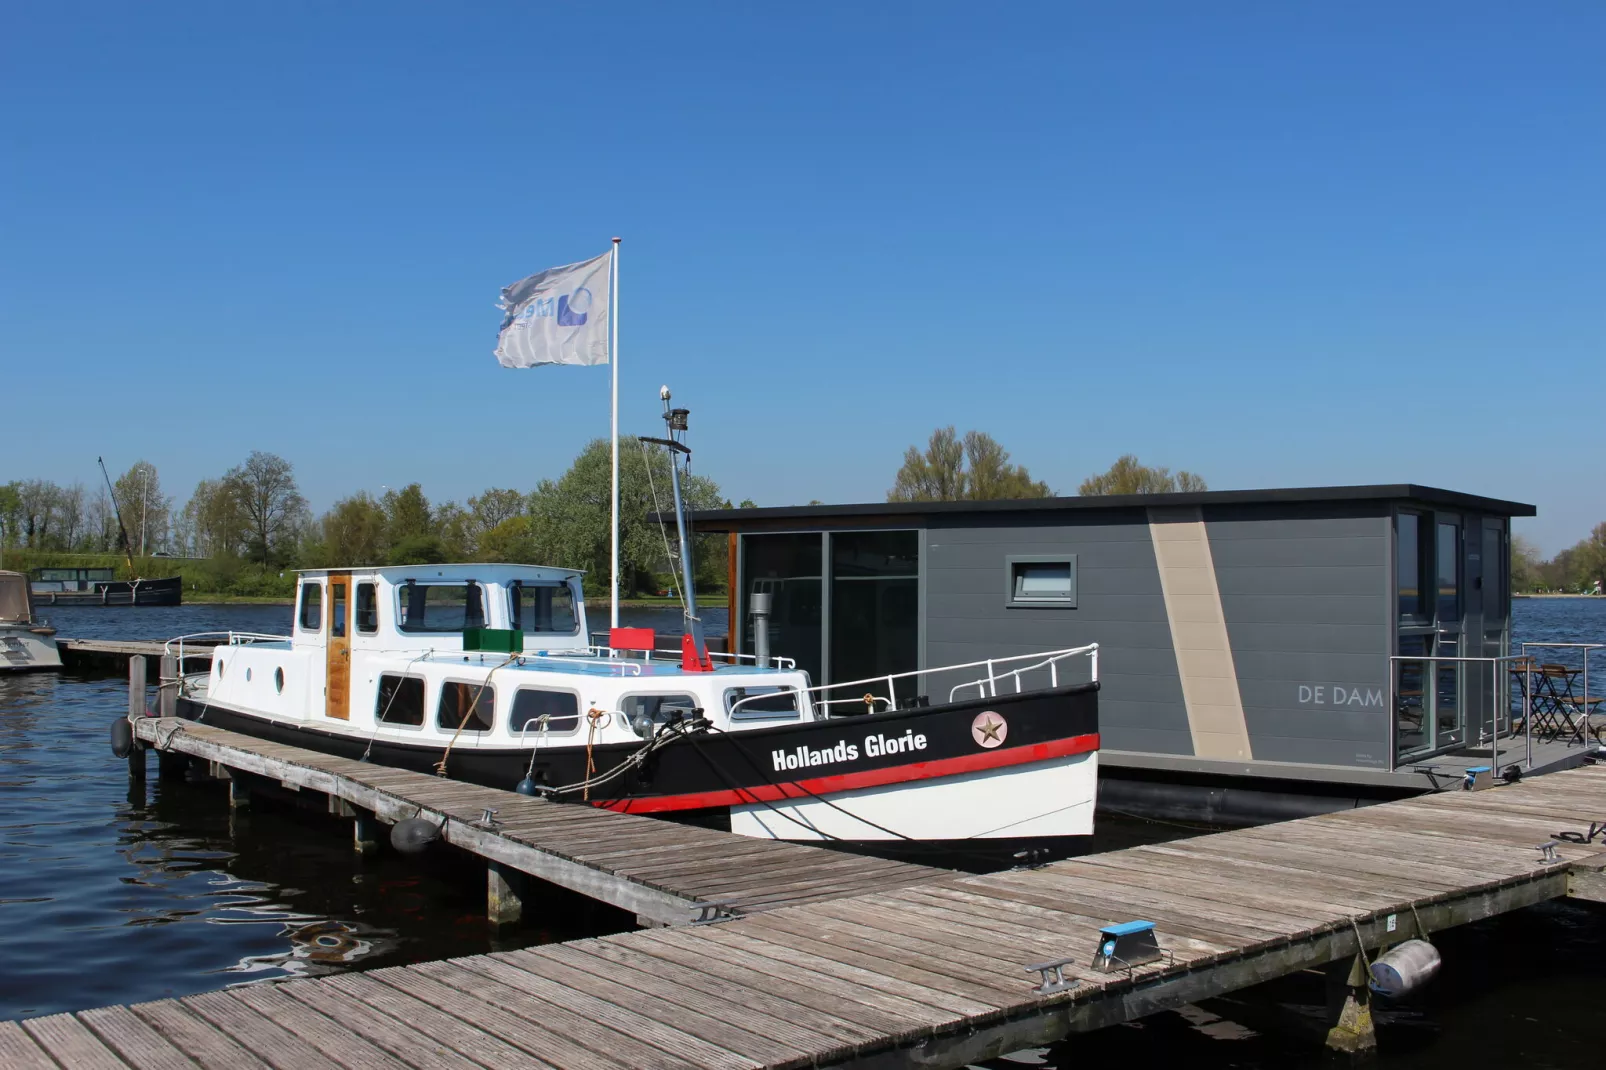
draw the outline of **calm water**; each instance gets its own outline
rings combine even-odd
[[[109,721],[127,704],[122,681],[88,676],[33,675],[0,682],[0,1019],[197,992],[254,981],[447,957],[629,929],[631,917],[555,890],[532,902],[525,926],[492,938],[483,919],[483,869],[445,853],[422,864],[389,854],[360,859],[349,848],[343,823],[264,806],[232,826],[219,787],[158,780],[134,789],[106,743]],[[1420,999],[1381,1012],[1382,1067],[1449,1070],[1493,1060],[1572,1070],[1601,1067],[1600,1008],[1606,1007],[1606,910],[1555,903],[1446,933],[1438,939],[1446,970]],[[1195,1068],[1322,1066],[1321,1053],[1306,1042],[1278,1039],[1192,1009],[1091,1035],[1024,1059],[1082,1069],[1090,1060],[1187,1059]],[[170,609],[47,608],[64,635],[143,639],[211,629],[287,631],[290,607],[187,606]],[[1519,600],[1515,608],[1516,637],[1578,641],[1606,637],[1606,600]],[[1303,1013],[1321,1005],[1322,989],[1310,977],[1295,977],[1246,993],[1250,1006]],[[1171,838],[1181,829],[1106,824],[1101,846]],[[627,611],[627,624],[650,624],[667,633],[678,624],[673,610]],[[723,610],[705,609],[712,632],[723,631]]]

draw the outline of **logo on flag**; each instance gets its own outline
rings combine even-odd
[[[597,365],[609,363],[608,307],[610,252],[590,260],[542,271],[504,288],[499,306],[505,313],[494,354],[503,366],[517,368],[548,364]]]

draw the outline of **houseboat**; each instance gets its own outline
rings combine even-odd
[[[62,664],[55,640],[55,629],[36,615],[27,578],[23,573],[0,570],[0,672],[61,669]]]
[[[182,578],[178,576],[146,579],[117,580],[113,568],[44,567],[31,570],[31,589],[37,601],[53,605],[149,606],[177,606],[182,602]]]
[[[1063,841],[1092,832],[1099,744],[1097,646],[1090,644],[818,686],[796,662],[761,649],[740,656],[709,653],[696,615],[689,547],[675,470],[676,521],[681,535],[685,628],[677,646],[661,651],[651,629],[614,628],[605,646],[591,645],[579,571],[517,564],[463,564],[301,571],[292,635],[230,635],[212,651],[209,671],[186,679],[176,706],[181,717],[295,746],[618,811],[690,819],[760,838],[845,842]],[[675,410],[667,445],[679,463],[685,410]]]

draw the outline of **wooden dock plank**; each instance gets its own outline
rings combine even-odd
[[[285,1030],[335,1064],[355,1070],[390,1070],[408,1067],[407,1063],[366,1040],[357,1033],[343,1027],[325,1014],[297,1001],[271,985],[257,985],[228,990],[229,998]]]
[[[372,975],[338,975],[320,980],[322,984],[345,993],[375,1009],[411,1026],[471,1061],[490,1067],[508,1067],[523,1070],[551,1070],[552,1066],[520,1047],[505,1040],[501,1032],[482,1026],[478,1006],[460,998],[447,1000],[467,1013],[467,1018],[462,1018],[396,986],[383,983]],[[431,991],[439,986],[423,978],[416,978],[420,985]],[[507,1022],[507,1016],[486,1015],[494,1020]]]
[[[178,1002],[189,1011],[237,1041],[240,1045],[281,1070],[287,1070],[319,1064],[327,1061],[321,1052],[298,1036],[260,1014],[250,1007],[232,998],[226,990],[181,998]]]
[[[832,1036],[806,1029],[797,1022],[768,1012],[749,999],[739,1002],[710,996],[699,989],[677,983],[659,973],[650,973],[625,962],[608,962],[569,945],[545,945],[537,951],[512,952],[489,957],[563,981],[577,988],[605,998],[616,996],[619,985],[631,989],[630,1004],[658,1009],[664,1004],[757,1036],[773,1046],[772,1065],[783,1066],[796,1057],[811,1062],[816,1052],[833,1046]],[[719,1042],[718,1035],[709,1036]]]
[[[118,1054],[71,1014],[61,1013],[25,1020],[21,1026],[41,1048],[66,1070],[124,1070],[127,1064]]]
[[[436,1038],[414,1028],[408,1024],[329,986],[312,981],[296,981],[273,986],[276,991],[330,1017],[337,1025],[402,1059],[417,1070],[475,1070],[482,1065],[467,1058]]]
[[[837,1006],[822,1010],[806,1000],[792,999],[790,993],[774,994],[745,983],[745,978],[732,979],[716,971],[701,968],[704,964],[694,960],[689,966],[673,949],[655,954],[632,944],[602,939],[579,941],[564,945],[564,949],[596,958],[604,970],[615,965],[625,966],[728,1003],[735,1007],[750,1007],[767,1015],[790,1022],[830,1041],[835,1047],[815,1048],[816,1055],[823,1051],[838,1057],[879,1036],[880,1024],[868,1024]],[[512,955],[535,955],[535,951],[523,951]]]
[[[531,979],[556,988],[559,996],[583,1014],[590,1008],[606,1008],[610,1016],[622,1009],[645,1020],[654,1033],[661,1032],[661,1024],[670,1024],[676,1032],[689,1030],[699,1042],[705,1041],[751,1065],[771,1066],[807,1063],[811,1046],[790,1044],[755,1023],[752,1012],[720,1006],[716,1012],[708,1000],[698,1001],[704,1009],[690,1016],[685,991],[670,991],[674,998],[665,998],[643,986],[652,980],[634,970],[617,969],[606,979],[579,967],[553,950],[561,950],[561,945],[521,959],[488,955],[457,961],[461,966],[493,976],[516,988],[523,988]],[[629,980],[634,991],[627,1001],[620,1000],[619,986]],[[766,1018],[771,1027],[786,1031],[786,1023]],[[625,1029],[634,1028],[630,1017],[622,1019]],[[581,963],[593,962],[583,955],[577,957]]]
[[[56,1062],[16,1021],[0,1022],[0,1065],[12,1070],[63,1070]]]
[[[161,1000],[131,1005],[128,1009],[164,1038],[207,1070],[229,1070],[233,1068],[248,1068],[252,1070],[266,1070],[270,1065],[174,1000]]]
[[[526,1008],[540,1008],[535,1015],[542,1022],[613,1058],[626,1053],[636,1044],[636,1056],[643,1064],[740,1070],[762,1065],[761,1061],[691,1031],[692,1020],[670,1008],[662,1019],[646,1013],[647,1001],[634,1001],[627,1007],[566,985],[557,980],[499,961],[481,957],[458,963],[433,963],[425,973],[441,981],[480,994],[524,1016],[531,1016]],[[747,1038],[737,1037],[735,1042],[747,1048]],[[554,964],[553,974],[562,970]]]
[[[130,1066],[140,1070],[193,1070],[198,1064],[124,1007],[112,1006],[81,1011],[76,1016],[121,1057]]]

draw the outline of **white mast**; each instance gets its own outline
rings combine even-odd
[[[612,461],[611,496],[611,601],[610,628],[619,628],[620,518],[619,434],[618,411],[619,382],[618,359],[618,301],[619,297],[618,262],[621,238],[614,236],[610,270],[611,280],[609,361],[611,369],[611,439]]]

